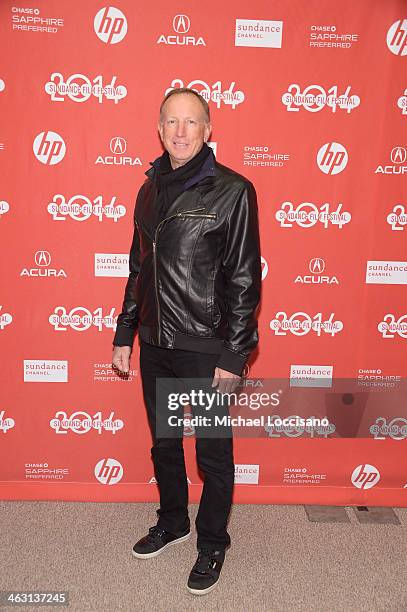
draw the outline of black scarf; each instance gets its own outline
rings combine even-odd
[[[156,172],[155,179],[157,185],[158,191],[157,207],[158,219],[162,219],[165,215],[169,207],[184,190],[184,183],[197,174],[210,153],[211,149],[205,142],[200,151],[189,161],[185,164],[175,169],[172,168],[169,155],[167,151],[164,152],[160,159],[159,167]]]

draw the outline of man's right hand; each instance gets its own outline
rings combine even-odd
[[[132,349],[130,346],[114,346],[113,349],[112,363],[120,372],[125,373],[129,372],[130,361],[130,357]]]

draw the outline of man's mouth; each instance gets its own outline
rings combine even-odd
[[[185,148],[186,147],[190,145],[187,143],[173,142],[174,146],[181,148]]]

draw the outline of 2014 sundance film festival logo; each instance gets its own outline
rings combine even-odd
[[[68,311],[64,306],[56,306],[53,313],[49,316],[48,321],[55,331],[67,331],[69,328],[78,332],[83,332],[94,328],[101,333],[104,329],[115,330],[117,319],[117,314],[115,317],[115,307],[111,308],[110,313],[104,315],[101,307],[96,308],[92,313],[88,308],[79,306],[75,307]]]
[[[310,316],[308,313],[301,311],[296,312],[289,316],[286,312],[280,311],[276,313],[275,318],[270,321],[269,327],[274,335],[282,336],[286,336],[288,332],[296,336],[304,336],[311,332],[315,333],[319,338],[324,333],[333,337],[337,334],[342,331],[344,327],[343,322],[339,320],[335,320],[335,313],[331,313],[328,318],[320,312]]]
[[[397,100],[397,108],[401,109],[401,114],[403,115],[407,115],[407,89],[404,89],[403,93]]]
[[[261,268],[262,272],[261,277],[262,282],[267,276],[269,269],[268,263],[266,259],[262,256],[261,257]]]
[[[388,48],[394,55],[402,56],[407,55],[407,19],[400,19],[392,24],[388,30],[386,40]]]
[[[217,154],[218,143],[213,141],[208,141],[207,144],[212,150],[216,158]]]
[[[282,103],[286,106],[286,110],[290,112],[299,112],[301,108],[309,112],[315,113],[320,111],[325,108],[330,108],[333,114],[338,110],[345,110],[348,114],[355,108],[360,105],[360,100],[359,96],[354,94],[350,95],[351,85],[347,86],[343,94],[339,94],[337,85],[332,86],[326,90],[321,85],[310,85],[306,87],[301,92],[301,85],[294,83],[288,86],[287,90],[282,96]]]
[[[12,323],[13,319],[12,315],[11,314],[6,312],[2,312],[3,305],[0,305],[0,331],[4,330],[6,326],[10,325]]]
[[[283,21],[262,20],[240,19],[236,19],[235,28],[235,46],[246,47],[282,48]]]
[[[243,91],[234,88],[236,87],[236,81],[231,81],[229,85],[224,85],[222,81],[218,80],[211,84],[201,79],[195,79],[189,82],[179,78],[175,78],[171,81],[171,85],[164,92],[164,96],[174,89],[185,87],[197,91],[206,101],[214,104],[219,110],[222,105],[229,106],[234,110],[235,110],[237,106],[243,103],[245,99],[245,95]]]
[[[1,200],[0,203],[0,216],[5,214],[10,211],[10,207],[9,203],[3,200]]]
[[[51,74],[50,79],[44,86],[45,92],[49,95],[52,102],[63,102],[68,99],[74,102],[82,103],[87,101],[92,97],[97,99],[100,104],[107,100],[113,100],[115,104],[126,97],[127,93],[127,88],[123,85],[117,84],[117,76],[112,76],[109,82],[105,82],[102,75],[95,76],[92,80],[85,75],[81,74],[75,74],[65,77],[59,72],[55,72]]]
[[[325,260],[319,257],[314,257],[309,262],[308,267],[310,274],[299,275],[295,278],[294,283],[309,284],[325,284],[330,285],[334,284],[338,285],[339,283],[337,276],[331,276],[324,273],[326,267]]]
[[[46,165],[56,165],[62,161],[66,152],[66,146],[63,138],[58,133],[51,131],[45,131],[38,134],[35,138],[33,144],[33,152],[38,161]]]
[[[404,417],[395,417],[388,421],[385,417],[379,416],[369,428],[369,432],[375,440],[384,440],[389,438],[398,441],[405,440],[407,437],[407,419]]]
[[[336,209],[327,202],[318,206],[311,202],[302,202],[297,205],[289,201],[285,201],[275,213],[275,217],[281,228],[292,228],[296,226],[306,229],[308,229],[320,223],[325,230],[334,225],[340,229],[350,222],[351,218],[351,213],[342,209],[343,204],[339,203],[336,207]]]
[[[374,172],[375,174],[398,175],[402,175],[407,174],[407,148],[404,146],[399,146],[399,145],[392,148],[390,152],[390,163],[384,164],[379,164],[376,168]]]
[[[317,165],[322,172],[328,175],[334,175],[338,174],[344,170],[348,162],[348,154],[346,149],[342,144],[334,142],[330,142],[323,145],[319,150],[317,156]]]
[[[104,155],[106,156],[99,155],[94,163],[97,165],[99,164],[107,166],[117,165],[122,166],[141,166],[142,164],[140,157],[127,154],[127,142],[125,138],[118,136],[111,138],[109,145],[111,155]]]
[[[54,195],[52,201],[47,204],[47,211],[55,221],[65,221],[70,218],[75,221],[80,222],[85,221],[91,218],[97,218],[100,223],[106,218],[111,219],[115,222],[126,215],[126,207],[118,202],[118,196],[112,196],[110,200],[104,199],[101,194],[91,199],[87,196],[79,194],[74,195],[69,198],[60,193]]]
[[[44,250],[40,250],[35,253],[34,258],[34,262],[35,266],[30,268],[23,268],[20,274],[21,277],[42,277],[67,278],[66,272],[61,268],[56,268],[50,267],[51,263],[51,256],[49,251]]]
[[[18,7],[14,6],[11,8],[12,20],[12,29],[15,31],[42,32],[54,34],[59,32],[59,31],[64,25],[64,18],[48,17],[43,16],[39,8]]]
[[[315,438],[324,438],[326,439],[336,431],[335,425],[329,421],[326,417],[322,418],[311,416],[304,418],[298,415],[293,414],[288,416],[281,417],[279,414],[269,416],[267,424],[263,427],[269,438],[302,438],[306,437]],[[320,386],[318,385],[308,385],[311,386]],[[299,386],[307,386],[305,385],[296,385]]]
[[[377,329],[381,335],[383,339],[391,339],[400,338],[407,339],[407,314],[403,314],[399,316],[392,313],[386,313],[378,324]]]
[[[5,410],[1,410],[0,413],[0,433],[1,431],[4,435],[5,434],[11,429],[15,427],[15,421],[13,418],[5,416],[6,412]]]
[[[173,17],[172,24],[173,34],[161,34],[156,41],[156,44],[189,46],[206,46],[206,43],[202,35],[197,35],[193,30],[191,33],[191,21],[188,15],[184,14],[178,14]]]
[[[119,9],[114,7],[108,6],[109,7],[104,7],[97,12],[94,19],[94,29],[96,34],[101,41],[107,44],[117,44],[123,40],[127,33],[127,20],[123,12]]]
[[[106,459],[102,459],[95,465],[94,472],[96,478],[101,484],[106,485],[113,485],[118,483],[122,479],[124,471],[122,466],[120,462],[112,458],[108,458]]]
[[[393,207],[392,212],[387,215],[386,219],[387,223],[391,226],[391,231],[403,231],[407,224],[407,211],[405,206],[401,204],[398,204]]]
[[[82,410],[74,412],[69,416],[67,412],[62,410],[58,410],[55,415],[50,421],[50,428],[54,430],[56,434],[66,435],[70,432],[80,435],[86,434],[91,431],[95,431],[100,435],[104,432],[108,432],[114,435],[124,427],[124,421],[114,417],[114,411],[111,411],[109,416],[104,418],[100,410],[91,416],[88,412]]]
[[[357,488],[362,489],[368,489],[373,487],[379,482],[380,478],[380,474],[378,469],[372,465],[368,464],[361,464],[355,468],[351,476],[351,481],[353,485]]]

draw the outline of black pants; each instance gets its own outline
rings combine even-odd
[[[156,409],[160,409],[156,401],[156,378],[212,378],[219,356],[177,349],[158,348],[141,341],[140,350],[140,367],[144,398],[153,439],[152,455],[160,496],[160,508],[158,512],[158,525],[171,533],[177,534],[189,527],[188,508],[188,489],[182,437],[165,438],[155,436]],[[204,478],[203,490],[196,520],[196,528],[198,536],[197,544],[198,548],[207,547],[219,550],[225,549],[230,543],[230,537],[227,531],[227,522],[231,507],[234,479],[233,444],[232,437],[216,438],[196,437],[196,452],[198,467]]]

